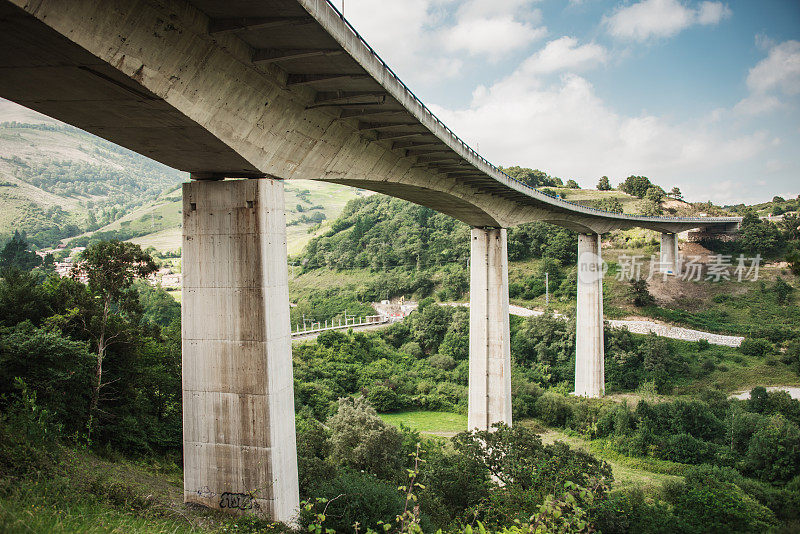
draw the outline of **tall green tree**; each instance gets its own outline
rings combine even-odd
[[[612,188],[608,177],[604,175],[600,179],[598,183],[597,188],[598,190],[603,191],[611,190]]]
[[[35,252],[28,250],[29,245],[26,239],[16,230],[12,238],[0,252],[0,268],[9,268],[14,267],[23,270],[28,271],[37,266],[41,265],[42,260]]]
[[[151,256],[142,250],[139,245],[116,241],[102,241],[89,246],[81,255],[81,260],[72,271],[75,277],[86,276],[88,289],[96,306],[96,311],[87,317],[83,326],[92,340],[96,356],[95,371],[87,425],[87,435],[91,434],[92,422],[97,410],[101,390],[104,386],[103,377],[103,363],[108,349],[125,330],[119,327],[124,323],[123,315],[138,306],[138,295],[132,287],[134,279],[147,276],[155,271],[157,267]]]
[[[624,192],[642,199],[646,194],[649,188],[653,186],[652,182],[645,176],[639,176],[631,175],[625,179],[625,181],[619,185],[619,189]]]

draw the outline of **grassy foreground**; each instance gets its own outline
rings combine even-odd
[[[238,517],[216,512],[200,507],[188,507],[183,504],[182,472],[173,462],[135,464],[128,461],[103,459],[87,451],[61,448],[57,455],[56,465],[46,467],[35,476],[19,482],[12,479],[2,479],[9,489],[0,500],[0,532],[9,534],[94,533],[245,533],[276,532],[280,530],[271,523],[254,517]]]

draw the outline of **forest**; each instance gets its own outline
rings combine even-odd
[[[606,329],[606,372],[608,393],[652,391],[652,400],[579,399],[568,395],[574,368],[574,322],[551,315],[512,319],[512,386],[514,426],[441,438],[385,423],[381,414],[419,410],[460,413],[466,412],[469,325],[467,308],[440,306],[428,296],[406,320],[376,332],[333,331],[293,347],[297,437],[304,528],[331,531],[466,532],[483,529],[492,532],[791,532],[800,522],[800,401],[757,387],[749,400],[734,400],[718,390],[698,390],[678,397],[670,394],[741,358],[762,359],[783,345],[783,359],[800,371],[800,343],[794,333],[785,339],[745,345],[739,349],[635,335],[623,329]],[[0,254],[3,269],[0,284],[0,436],[0,502],[5,507],[2,522],[16,517],[7,507],[22,498],[50,509],[69,509],[68,495],[77,492],[109,513],[172,525],[175,520],[123,479],[107,480],[73,472],[69,457],[79,450],[101,461],[145,462],[167,472],[181,462],[180,307],[169,294],[136,279],[155,268],[151,258],[137,246],[113,241],[94,243],[83,255],[88,284],[57,277],[36,261],[19,237]],[[359,224],[359,204],[385,199],[355,200],[333,235],[319,239],[314,250],[339,250],[345,255],[370,242],[389,230],[382,220]],[[660,486],[617,488],[607,457],[643,462],[670,476]],[[400,252],[417,240],[416,249],[426,261],[459,225],[440,225],[429,220],[425,231],[411,232],[396,241]],[[214,517],[200,531],[266,532],[275,527],[259,519],[243,521]],[[536,245],[536,225],[529,227],[522,255],[559,255],[558,239]],[[591,450],[541,438],[551,428],[591,443]],[[398,216],[419,218],[419,208],[408,206]],[[569,267],[569,255],[551,259]],[[397,291],[428,291],[410,286]]]

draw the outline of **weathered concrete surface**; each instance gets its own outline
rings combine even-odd
[[[660,259],[659,266],[660,272],[668,274],[678,274],[679,269],[678,260],[679,256],[678,251],[677,233],[661,233],[660,246]]]
[[[423,204],[475,226],[506,227],[539,219],[587,233],[639,226],[670,232],[711,225],[735,228],[740,219],[645,217],[609,213],[556,199],[510,179],[468,147],[439,121],[395,76],[327,3],[321,0],[69,0],[0,0],[0,96],[6,97],[201,178],[268,175],[283,178],[317,179],[370,189]],[[318,54],[296,54],[297,49],[323,50]]]
[[[599,397],[604,395],[604,342],[603,319],[603,289],[602,280],[603,274],[601,254],[600,238],[599,234],[578,234],[578,252],[576,348],[575,385],[575,395],[589,397]]]
[[[184,459],[184,500],[234,512],[251,511],[282,521],[291,522],[299,506],[289,319],[283,183],[275,179],[189,182],[183,188],[183,289],[182,308]]]
[[[473,228],[471,234],[470,315],[468,429],[488,430],[496,421],[512,425],[509,302],[508,304],[507,230],[494,228]]]

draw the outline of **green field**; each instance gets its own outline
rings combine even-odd
[[[409,412],[387,413],[379,414],[383,420],[390,424],[397,426],[401,424],[425,434],[444,436],[454,435],[467,429],[467,418],[465,414],[458,414],[447,412],[425,411],[413,411]]]

